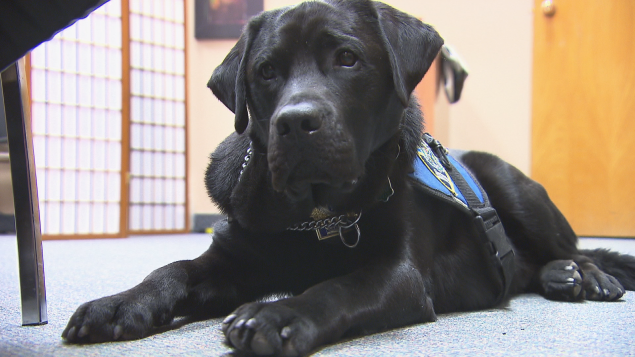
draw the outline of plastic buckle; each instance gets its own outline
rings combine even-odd
[[[486,218],[481,215],[477,215],[474,219],[477,231],[484,243],[493,263],[501,278],[502,290],[499,296],[499,301],[503,299],[508,292],[514,274],[515,264],[515,255],[511,243],[506,235],[502,224],[495,210],[491,209],[483,213]]]

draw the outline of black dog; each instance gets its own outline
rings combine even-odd
[[[478,180],[498,214],[515,252],[515,268],[503,283],[474,225],[474,217],[419,189],[411,174],[423,133],[421,112],[411,93],[441,48],[443,40],[430,26],[383,4],[364,0],[336,0],[309,2],[292,7],[262,13],[250,21],[239,41],[208,82],[215,95],[235,114],[235,131],[215,150],[205,178],[209,193],[228,218],[216,225],[212,246],[197,259],[172,263],[151,273],[141,284],[125,292],[81,305],[62,334],[68,342],[79,343],[141,338],[177,316],[210,317],[230,314],[221,325],[229,343],[236,349],[261,355],[303,355],[341,338],[434,320],[437,313],[492,308],[512,294],[535,291],[551,299],[571,301],[586,299],[612,301],[620,298],[626,289],[635,289],[635,258],[603,250],[578,251],[576,235],[541,186],[495,156],[474,152],[463,153],[459,158]],[[272,302],[253,302],[273,294],[288,294],[292,296]],[[318,240],[315,229],[334,238]]]

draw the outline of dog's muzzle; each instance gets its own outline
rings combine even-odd
[[[319,101],[298,101],[281,107],[275,112],[270,122],[268,150],[268,162],[272,177],[273,189],[300,198],[310,193],[311,185],[316,184],[324,184],[335,187],[339,187],[358,178],[361,172],[360,165],[356,164],[354,146],[353,141],[343,128],[343,122],[335,115],[336,111],[327,104]]]

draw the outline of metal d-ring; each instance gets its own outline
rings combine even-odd
[[[388,202],[390,198],[394,195],[395,192],[392,186],[391,181],[389,177],[387,177],[388,181],[389,189],[390,187],[391,193],[384,199],[379,199],[379,201],[384,202]]]
[[[347,226],[339,226],[339,234],[342,242],[346,247],[351,248],[355,248],[358,244],[360,240],[361,232],[358,223],[362,215],[362,211],[360,209],[360,212],[357,218],[354,222]],[[348,229],[354,226],[357,233],[357,238],[354,244],[348,244],[344,238],[343,235],[342,229]]]

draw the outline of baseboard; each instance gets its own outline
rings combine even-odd
[[[213,226],[216,222],[226,217],[224,215],[216,214],[194,214],[193,219],[192,232],[196,232],[201,233],[208,232]],[[7,234],[16,233],[15,226],[15,220],[13,215],[8,215],[0,213],[0,234]]]
[[[15,220],[14,215],[8,215],[0,213],[0,234],[5,234],[16,233],[15,226]]]
[[[196,232],[200,233],[207,232],[212,228],[214,223],[226,217],[224,215],[216,214],[194,214],[193,217],[192,232]]]

